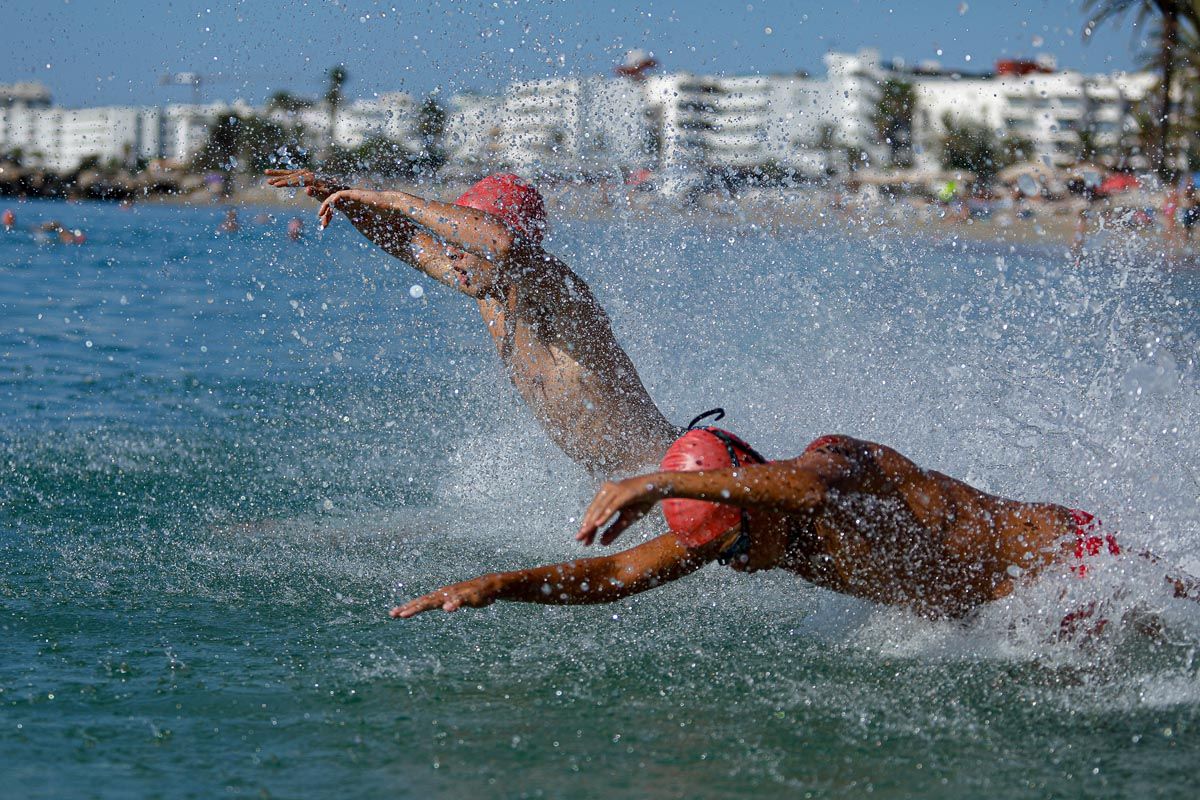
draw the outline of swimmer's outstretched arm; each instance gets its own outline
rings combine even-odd
[[[664,499],[675,498],[711,501],[752,509],[762,509],[793,514],[812,512],[824,502],[829,490],[844,483],[855,470],[845,457],[823,453],[807,453],[796,459],[717,470],[686,472],[658,472],[603,484],[584,514],[576,539],[586,545],[591,545],[602,527],[612,519],[612,524],[600,535],[600,544],[607,545]]]
[[[401,191],[376,191],[357,189],[343,189],[326,197],[317,213],[323,227],[330,223],[335,208],[341,208],[344,203],[358,204],[380,212],[401,214],[413,223],[427,230],[439,239],[450,245],[482,258],[501,263],[505,262],[523,248],[518,247],[518,236],[496,217],[473,208],[428,199]]]
[[[375,203],[357,201],[351,193],[379,194],[338,184],[307,170],[266,170],[268,184],[278,188],[303,188],[308,195],[323,202],[336,193],[343,197],[336,205],[360,233],[389,254],[402,260],[443,284],[456,288],[469,296],[480,297],[489,293],[495,286],[495,265],[486,259],[465,252],[451,253],[445,244],[431,233],[413,222],[407,215]],[[328,219],[322,216],[322,225],[328,224]]]
[[[609,603],[678,579],[698,569],[715,558],[721,541],[712,546],[690,549],[679,544],[673,534],[666,534],[636,547],[607,557],[583,559],[511,572],[489,574],[441,588],[390,610],[392,618],[408,618],[424,612],[439,609],[452,613],[461,607],[480,608],[499,600],[558,605]]]
[[[362,234],[390,254],[413,264],[410,246],[415,233],[419,230],[406,216],[396,213],[388,214],[348,200],[340,205],[347,217]],[[309,170],[266,170],[268,185],[278,188],[303,188],[306,194],[322,202],[335,193],[354,191],[353,187],[336,183]]]

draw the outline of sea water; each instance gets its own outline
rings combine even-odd
[[[1135,558],[1099,559],[1087,581],[1055,572],[963,622],[931,622],[815,589],[782,572],[744,576],[714,566],[675,584],[613,605],[558,608],[512,604],[391,622],[391,604],[475,574],[580,556],[571,533],[596,485],[548,442],[507,382],[473,303],[375,250],[342,221],[293,243],[284,234],[291,211],[241,208],[242,231],[217,236],[222,208],[26,203],[15,206],[20,227],[0,240],[0,795],[19,797],[522,797],[1193,796],[1200,776],[1200,606],[1172,598],[1158,568]],[[795,454],[813,437],[833,431],[886,442],[918,461],[1000,495],[1079,506],[1101,516],[1129,550],[1152,550],[1170,564],[1200,571],[1200,399],[1197,395],[1198,274],[1136,235],[1108,235],[1074,256],[1058,243],[979,243],[950,228],[923,235],[817,218],[806,231],[768,230],[740,216],[606,214],[580,221],[558,211],[548,244],[592,285],[653,396],[676,422],[723,405],[727,424],[772,458]],[[1114,622],[1097,635],[1064,642],[1056,633],[1065,608],[1092,601]],[[38,243],[26,227],[53,217],[88,234],[82,247]],[[1139,634],[1132,615],[1155,615],[1160,635]]]

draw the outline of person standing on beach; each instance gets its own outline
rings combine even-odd
[[[1184,193],[1184,201],[1181,208],[1182,223],[1186,239],[1190,243],[1195,228],[1200,224],[1200,199],[1197,195],[1195,180],[1190,178]]]
[[[512,174],[491,175],[476,183],[451,204],[400,191],[378,191],[340,186],[307,170],[267,170],[268,184],[280,188],[296,187],[322,202],[317,214],[323,229],[340,210],[363,235],[393,256],[475,300],[513,384],[555,444],[596,476],[627,474],[655,463],[679,432],[655,405],[627,354],[616,340],[606,313],[582,278],[541,246],[547,219],[539,191]]]

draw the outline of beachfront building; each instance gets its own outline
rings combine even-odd
[[[47,158],[45,166],[61,171],[72,170],[89,161],[99,164],[129,165],[138,161],[145,162],[157,157],[160,151],[160,110],[155,108],[119,107],[103,107],[80,109],[59,109],[61,132],[58,151]]]
[[[826,78],[799,81],[792,88],[789,106],[781,124],[789,144],[788,159],[782,162],[790,169],[808,176],[820,176],[843,172],[871,163],[877,163],[885,149],[875,137],[873,117],[885,75],[877,50],[864,49],[852,54],[832,52],[825,54]]]
[[[255,112],[249,104],[239,100],[232,103],[218,102],[203,104],[172,104],[164,107],[159,116],[161,123],[161,144],[158,156],[181,165],[190,163],[202,150],[208,141],[210,129],[224,119],[232,117],[244,117]]]
[[[499,132],[498,143],[501,156],[510,168],[523,172],[535,172],[545,174],[566,174],[578,170],[582,153],[581,128],[584,97],[583,78],[558,78],[512,84],[505,93],[498,110]]]
[[[997,138],[1014,137],[1030,143],[1029,160],[1062,167],[1090,157],[1112,162],[1136,138],[1138,129],[1133,109],[1151,93],[1156,79],[1150,73],[1123,73],[1088,75],[1074,71],[1057,71],[1052,60],[1044,59],[1034,62],[999,62],[994,73],[970,75],[937,71],[925,74],[902,74],[900,78],[912,83],[916,97],[913,132],[919,166],[935,166],[946,122],[982,124],[992,131]]]
[[[418,152],[422,146],[418,118],[418,105],[411,94],[404,92],[391,92],[381,94],[369,100],[357,100],[339,110],[334,131],[334,142],[338,147],[357,148],[373,140],[382,139],[397,143],[410,152]]]
[[[1051,60],[998,62],[995,72],[972,74],[946,71],[931,63],[912,68],[882,61],[877,51],[866,48],[855,53],[826,53],[826,76],[788,75],[727,76],[618,70],[618,76],[563,77],[514,83],[498,96],[462,93],[448,99],[442,145],[452,171],[468,175],[497,169],[580,178],[623,175],[644,169],[689,174],[714,172],[821,177],[889,163],[888,144],[879,141],[875,118],[883,87],[890,81],[911,85],[915,103],[906,142],[918,170],[938,168],[947,122],[982,124],[999,138],[1016,137],[1029,143],[1029,159],[1053,165],[1068,165],[1088,155],[1102,162],[1146,166],[1135,147],[1139,135],[1134,110],[1153,90],[1155,77],[1147,73],[1086,74],[1058,70]],[[414,154],[425,146],[420,129],[421,108],[407,92],[390,93],[342,105],[334,121],[326,104],[315,102],[259,109],[242,102],[166,106],[162,109],[122,107],[65,110],[51,105],[49,91],[39,84],[0,85],[0,152],[20,153],[28,163],[68,172],[90,158],[125,164],[157,156],[187,164],[206,145],[211,127],[227,116],[262,116],[280,125],[298,145],[320,154],[331,144],[349,150],[383,138]]]
[[[452,96],[446,124],[445,145],[451,161],[469,170],[510,169],[523,172],[583,177],[614,173],[641,166],[646,159],[647,137],[647,115],[641,87],[630,81],[591,77],[550,79],[512,84],[500,98],[467,93]]]
[[[876,148],[870,120],[878,95],[878,54],[867,49],[856,54],[827,54],[827,76],[818,80],[802,74],[728,77],[677,73],[649,78],[645,83],[648,115],[656,126],[661,148],[658,166],[666,168],[721,169],[743,172],[768,169],[814,176],[840,171],[845,168],[847,152],[870,153]]]
[[[498,116],[501,100],[492,96],[468,92],[454,95],[449,99],[443,138],[443,144],[452,169],[470,172],[501,164],[500,144],[501,126]]]
[[[59,171],[70,171],[89,161],[104,164],[114,163],[124,165],[143,159],[148,160],[158,156],[161,146],[160,110],[131,107],[105,107],[81,109],[67,109],[49,106],[11,105],[0,109],[0,152],[19,157],[24,164]]]
[[[879,149],[872,136],[871,116],[877,97],[878,54],[868,50],[855,54],[830,54],[826,59],[829,75],[821,80],[802,75],[714,76],[682,72],[648,76],[638,82],[624,77],[559,78],[512,84],[500,98],[464,93],[450,98],[445,145],[452,162],[476,170],[502,168],[546,174],[593,176],[625,173],[641,168],[681,172],[719,170],[746,172],[766,169],[816,175],[844,169],[847,152],[870,153]]]
[[[326,103],[309,103],[297,108],[270,107],[263,109],[249,109],[247,113],[262,116],[287,130],[298,146],[313,152],[321,152],[331,144],[342,149],[354,149],[376,140],[387,140],[398,144],[410,152],[417,152],[421,146],[418,124],[418,107],[411,94],[403,92],[389,92],[367,99],[356,100],[339,107],[335,119]]]

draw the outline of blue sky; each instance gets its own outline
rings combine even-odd
[[[351,77],[345,91],[354,98],[391,90],[456,92],[465,89],[492,91],[514,79],[609,72],[626,50],[637,47],[653,51],[665,68],[720,73],[786,73],[801,69],[822,74],[821,54],[830,49],[878,48],[885,58],[935,59],[950,67],[987,70],[997,58],[1052,53],[1062,66],[1094,71],[1131,68],[1136,62],[1133,31],[1125,26],[1102,29],[1084,46],[1080,31],[1086,19],[1077,0],[864,0],[711,2],[707,0],[485,1],[245,0],[7,0],[5,25],[0,26],[0,82],[35,79],[47,84],[61,105],[150,104],[190,100],[189,89],[157,85],[164,72],[193,71],[210,77],[203,99],[241,97],[257,103],[279,88],[318,95],[328,67],[343,61]]]

